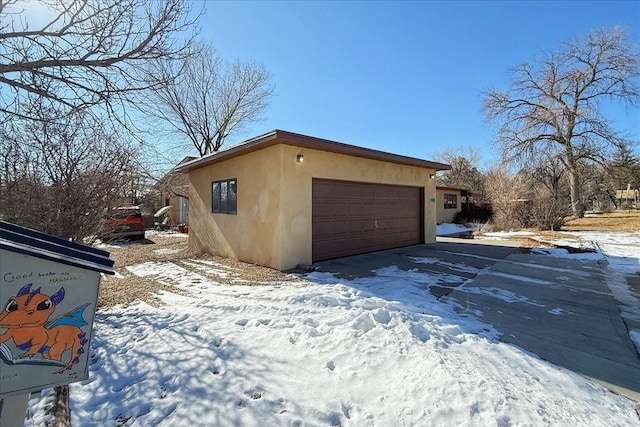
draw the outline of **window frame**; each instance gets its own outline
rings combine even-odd
[[[230,178],[211,182],[211,213],[216,213],[237,215],[238,183],[236,178]],[[230,191],[233,188],[235,192]]]
[[[456,209],[458,208],[457,195],[458,194],[446,193],[443,195],[444,205],[444,209]]]

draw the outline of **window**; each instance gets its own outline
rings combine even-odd
[[[237,214],[237,180],[236,178],[212,182],[212,212],[215,213]]]
[[[457,195],[455,194],[444,194],[444,208],[447,209],[457,209]]]

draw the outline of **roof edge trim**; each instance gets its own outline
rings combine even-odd
[[[186,163],[175,168],[179,172],[185,172],[239,156],[278,144],[282,144],[352,156],[387,162],[439,170],[451,170],[451,165],[382,151],[319,138],[277,129],[248,140],[242,143],[222,151],[217,152]]]

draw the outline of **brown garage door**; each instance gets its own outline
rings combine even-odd
[[[320,179],[313,179],[312,208],[312,259],[316,261],[416,244],[423,242],[422,188]]]

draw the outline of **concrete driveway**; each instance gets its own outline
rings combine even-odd
[[[459,311],[494,325],[500,333],[502,342],[513,344],[550,362],[595,380],[614,391],[640,402],[640,360],[615,300],[606,283],[606,262],[593,260],[558,258],[543,254],[531,253],[526,249],[504,245],[510,243],[457,239],[443,239],[435,244],[419,245],[316,263],[319,271],[330,272],[341,278],[350,279],[373,276],[372,270],[393,265],[400,269],[441,277],[436,283],[417,279],[416,286],[444,301],[453,301],[460,306]]]

